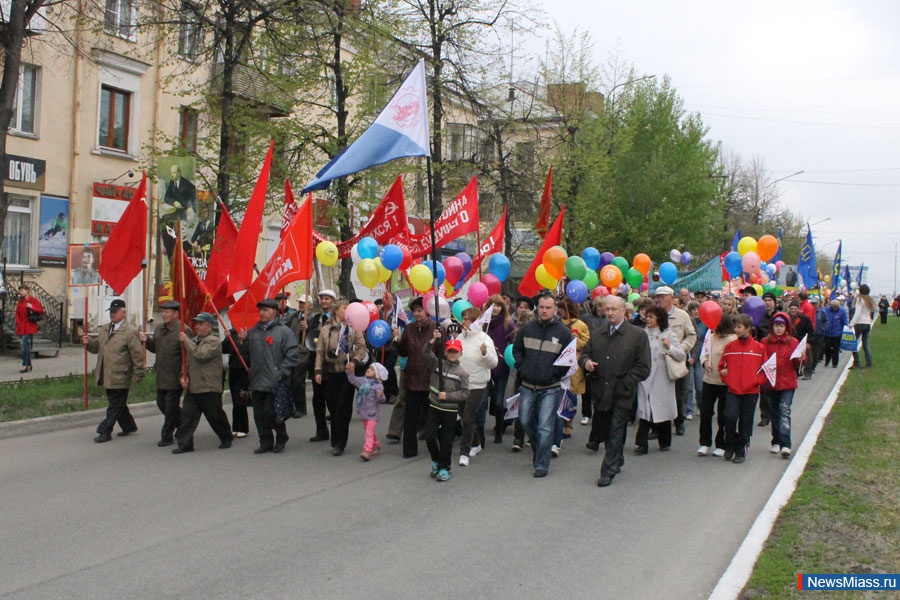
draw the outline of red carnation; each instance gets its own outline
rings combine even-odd
[[[274,341],[272,337],[270,336],[266,338],[265,337],[265,341],[270,345],[273,345]]]

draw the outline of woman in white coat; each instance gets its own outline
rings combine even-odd
[[[636,438],[635,454],[642,455],[648,453],[648,437],[651,427],[656,430],[661,451],[668,451],[671,445],[672,435],[672,421],[678,416],[675,392],[675,382],[669,379],[666,363],[667,354],[677,361],[685,362],[686,355],[674,332],[669,330],[667,313],[660,306],[654,306],[647,309],[645,332],[649,339],[652,360],[650,376],[638,384],[637,415],[639,422]]]

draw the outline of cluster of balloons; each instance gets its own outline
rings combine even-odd
[[[364,333],[369,343],[375,348],[380,348],[389,342],[392,334],[390,325],[385,321],[379,318],[379,309],[372,301],[352,302],[346,307],[345,319],[349,327],[356,331]]]
[[[670,260],[674,263],[680,263],[686,266],[689,265],[693,258],[691,253],[687,251],[683,252],[676,249],[672,249],[669,254]]]
[[[629,289],[646,289],[645,280],[652,266],[652,260],[645,254],[638,254],[630,267],[625,257],[618,257],[609,252],[599,252],[596,248],[590,247],[584,249],[580,256],[569,256],[562,247],[556,246],[547,250],[535,272],[536,281],[546,289],[556,289],[561,279],[566,278],[565,292],[567,297],[577,303],[585,302],[589,294],[594,297],[608,294],[610,290],[618,290],[625,285]]]
[[[769,235],[764,235],[757,240],[748,236],[740,239],[736,251],[729,252],[724,258],[724,267],[731,277],[739,277],[743,272],[747,274],[749,282],[771,289],[776,286],[775,276],[778,270],[783,267],[784,262],[780,260],[770,264],[766,262],[775,257],[779,249],[779,243],[776,237]]]

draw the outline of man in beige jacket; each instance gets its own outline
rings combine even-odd
[[[689,355],[690,351],[697,342],[697,334],[692,320],[687,312],[674,305],[674,290],[667,286],[661,286],[654,291],[654,298],[658,306],[662,307],[668,314],[670,330],[676,334],[683,349]],[[676,435],[681,436],[685,435],[685,411],[687,400],[687,385],[689,374],[675,381],[676,401],[678,413],[675,421]]]

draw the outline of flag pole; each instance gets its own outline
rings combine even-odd
[[[435,223],[435,209],[433,187],[433,177],[431,157],[426,155],[427,179],[427,185],[429,205],[429,219],[431,244],[432,266],[434,274],[433,285],[435,316],[436,327],[440,328],[439,296],[438,291],[437,268],[437,257]],[[439,390],[443,391],[443,350],[437,353],[438,362]]]
[[[84,410],[88,409],[89,402],[88,385],[88,346],[83,344],[84,362],[83,391]],[[88,295],[88,290],[85,286],[84,312],[83,334],[87,336],[88,328],[88,304],[89,300]]]

